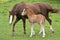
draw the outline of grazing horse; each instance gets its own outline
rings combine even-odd
[[[23,11],[25,4],[26,3],[21,3],[23,2],[19,3],[15,5],[14,6],[12,10],[10,11],[9,12],[9,24],[11,25],[14,19],[14,16],[16,16],[16,19],[14,23],[13,22],[12,34],[13,36],[15,31],[16,30],[14,30],[16,22],[17,23],[21,18],[23,22],[24,34],[26,34],[25,25],[26,22],[25,22],[27,18],[26,14],[25,16],[22,16],[21,13]]]
[[[15,14],[16,15],[16,19],[13,25],[12,33],[14,33],[15,30],[14,29],[16,23],[17,23],[21,18],[23,22],[24,34],[26,34],[25,23],[27,22],[25,22],[28,17],[26,15],[22,16],[21,14],[23,11],[25,7],[26,6],[30,7],[36,14],[40,14],[44,15],[46,19],[49,23],[51,25],[50,28],[52,31],[53,33],[54,31],[52,28],[52,24],[51,20],[48,15],[50,11],[51,12],[56,13],[60,11],[57,9],[53,9],[49,4],[43,3],[37,2],[39,3],[30,4],[23,2],[22,2],[20,3],[15,4],[13,8],[9,13],[9,24],[13,24],[12,23],[14,19]]]
[[[44,16],[41,14],[36,15],[35,13],[31,8],[27,7],[23,10],[23,11],[21,15],[23,15],[21,16],[27,15],[30,23],[31,25],[31,32],[30,37],[33,37],[31,36],[35,34],[35,33],[33,29],[34,25],[34,23],[39,23],[37,24],[41,25],[41,29],[39,33],[43,33],[43,36],[41,37],[45,37],[45,32],[44,28],[45,16]]]

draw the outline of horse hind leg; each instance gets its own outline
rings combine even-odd
[[[16,23],[21,19],[16,18],[16,19],[13,25],[12,32],[13,37],[15,33],[15,30],[14,30]]]
[[[46,18],[50,25],[50,29],[54,34],[54,31],[52,25],[52,20],[50,18]]]
[[[52,32],[53,34],[54,32],[54,31],[52,27],[52,25],[50,25],[50,29]]]

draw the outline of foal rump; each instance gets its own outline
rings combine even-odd
[[[22,14],[24,14],[28,16],[29,21],[31,25],[31,32],[30,37],[32,37],[35,33],[33,29],[33,24],[35,23],[39,23],[37,24],[41,25],[41,29],[43,34],[42,37],[45,37],[44,25],[45,21],[45,16],[41,15],[42,14],[36,15],[35,13],[32,9],[27,6],[26,7],[23,12]],[[24,13],[25,10],[26,13]],[[41,32],[40,31],[40,33],[41,33]]]

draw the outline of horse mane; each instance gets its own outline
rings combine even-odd
[[[21,13],[22,12],[26,3],[23,1],[14,5],[11,11],[8,12],[12,14]]]

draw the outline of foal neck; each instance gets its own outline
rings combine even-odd
[[[28,18],[29,17],[33,17],[35,14],[32,9],[28,8],[26,10]]]

